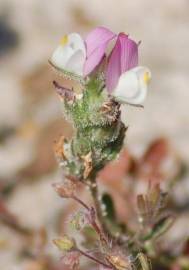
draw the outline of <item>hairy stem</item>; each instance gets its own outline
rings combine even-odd
[[[90,188],[91,194],[93,198],[94,204],[98,219],[102,229],[104,235],[106,236],[110,236],[112,234],[109,231],[109,230],[106,225],[103,214],[101,206],[101,204],[98,191],[98,187],[95,180],[94,182],[93,180],[93,184],[90,185]]]
[[[94,220],[91,221],[91,224],[99,236],[102,242],[106,244],[107,244],[107,241],[104,234],[101,230],[96,222],[95,218]],[[90,214],[91,208],[87,206],[84,202],[75,196],[73,196],[72,199],[73,199],[86,209]]]
[[[90,208],[81,200],[77,197],[76,196],[72,196],[72,200],[73,199],[77,202],[87,210],[90,211]]]
[[[79,249],[77,249],[78,252],[89,259],[107,268],[113,268],[111,266],[105,263],[94,257],[83,251]]]

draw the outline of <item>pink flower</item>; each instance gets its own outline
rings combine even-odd
[[[105,90],[114,97],[115,100],[123,104],[129,104],[137,106],[141,106],[146,97],[149,83],[151,78],[151,73],[149,69],[138,65],[138,44],[127,35],[123,33],[116,34],[104,27],[98,27],[91,32],[90,32],[84,41],[79,34],[74,33],[64,36],[60,44],[53,54],[50,60],[53,66],[67,76],[84,80],[84,77],[89,75],[101,64],[101,70],[103,69],[105,76]],[[113,44],[113,49],[108,52]]]
[[[110,42],[111,41],[116,39],[116,43],[109,57],[108,58],[108,62],[107,67],[105,72],[106,78],[106,84],[107,90],[111,93],[117,85],[120,75],[132,68],[136,67],[138,64],[138,46],[136,42],[129,38],[126,34],[122,33],[118,35],[114,34],[113,32],[106,28],[102,27],[99,27],[90,32],[85,41],[87,54],[86,59],[84,66],[84,74],[85,76],[91,73],[102,60],[106,53],[107,48]]]

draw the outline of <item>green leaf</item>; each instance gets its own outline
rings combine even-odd
[[[174,221],[174,217],[170,216],[166,216],[168,217],[164,217],[157,222],[154,226],[152,232],[152,237],[155,238],[159,237],[165,233],[172,225]]]
[[[104,193],[102,197],[102,203],[105,207],[105,212],[107,213],[106,218],[111,220],[114,221],[116,220],[116,217],[114,205],[113,201],[111,197],[108,193]]]
[[[153,227],[151,231],[146,235],[144,236],[143,240],[155,239],[159,237],[165,233],[172,225],[174,221],[174,217],[172,216],[168,216],[161,218]]]
[[[121,223],[118,223],[116,215],[116,211],[115,210],[113,201],[111,197],[108,193],[104,193],[102,197],[102,203],[104,207],[104,210],[106,214],[104,217],[104,219],[106,223],[107,226],[111,232],[111,233],[113,236],[117,236],[117,234],[120,234],[126,231],[126,227],[125,224]]]
[[[92,226],[85,226],[82,230],[81,232],[83,237],[82,246],[86,248],[87,249],[91,249],[91,246],[94,246],[99,240],[99,236],[96,232]]]
[[[60,249],[58,250],[65,251],[71,251],[75,246],[75,241],[71,238],[66,235],[62,236],[61,238],[55,239],[53,241],[55,245]]]

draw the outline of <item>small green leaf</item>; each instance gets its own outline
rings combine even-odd
[[[53,241],[55,245],[60,249],[58,250],[65,251],[71,251],[75,246],[75,241],[69,237],[65,235],[65,236],[60,237],[62,238],[54,239]]]
[[[172,225],[174,221],[174,217],[170,216],[166,217],[164,217],[157,222],[153,228],[152,233],[152,237],[155,238],[159,237],[165,233]]]
[[[82,235],[84,239],[82,243],[82,246],[86,248],[86,249],[90,249],[91,247],[92,246],[96,244],[99,239],[99,235],[96,232],[92,226],[88,226],[88,225],[84,227],[82,231]]]
[[[105,206],[106,218],[109,219],[113,221],[115,221],[116,217],[114,205],[113,201],[111,197],[108,193],[104,193],[102,197],[102,204]]]
[[[145,241],[153,238],[154,239],[155,239],[161,236],[162,235],[170,228],[174,221],[174,217],[172,216],[168,216],[161,218],[153,227],[151,231],[146,235],[144,236],[143,240],[145,240]]]
[[[118,222],[117,219],[115,210],[113,201],[111,197],[108,193],[104,193],[102,197],[102,203],[104,207],[104,209],[103,209],[106,214],[104,217],[104,221],[105,220],[107,226],[111,232],[112,235],[117,236],[117,234],[122,234],[120,233],[125,232],[126,228],[125,224],[121,223]]]

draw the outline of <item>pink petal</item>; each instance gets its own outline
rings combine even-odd
[[[90,72],[94,70],[95,67],[99,64],[102,59],[104,55],[108,44],[110,40],[112,40],[115,36],[116,38],[116,34],[115,34],[109,30],[103,27],[99,27],[95,29],[87,36],[87,37],[85,41],[86,45],[87,57],[84,67],[84,74],[85,76],[89,74]]]
[[[110,93],[115,88],[122,73],[123,73],[132,68],[133,68],[138,65],[138,46],[136,42],[132,40],[126,35],[124,33],[120,33],[118,36],[117,41],[114,47],[110,56],[106,73],[106,83],[107,89]]]
[[[109,41],[115,37],[117,35],[113,33],[113,32],[108,29],[104,27],[98,27],[96,28],[88,34],[85,41],[86,45],[87,53],[87,57],[93,53],[94,51],[95,50],[105,43]]]
[[[132,68],[136,67],[138,64],[138,47],[137,43],[129,38],[128,37],[128,36],[123,33],[120,33],[118,37],[119,41],[120,39],[121,47],[121,73],[123,73]]]
[[[118,82],[119,78],[121,74],[121,44],[119,39],[117,39],[115,46],[113,49],[111,54],[109,60],[106,72],[106,85],[108,92],[110,92],[114,89]]]
[[[107,43],[106,43],[102,45],[93,52],[86,60],[84,65],[84,69],[83,73],[84,75],[85,76],[91,73],[94,69],[100,62],[102,60],[105,53],[106,47],[107,47]]]

